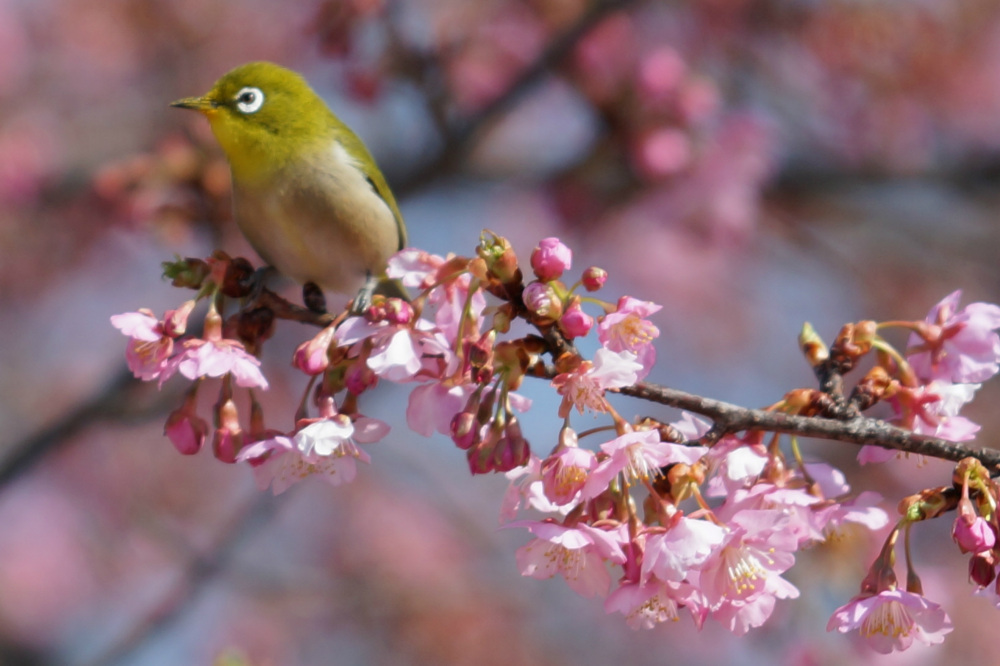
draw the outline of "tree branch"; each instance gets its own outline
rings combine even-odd
[[[640,383],[618,390],[623,394],[707,416],[714,421],[718,436],[748,430],[763,430],[845,442],[860,445],[871,445],[958,462],[965,457],[974,457],[996,473],[1000,473],[1000,451],[987,448],[972,449],[944,439],[913,433],[880,420],[861,416],[845,421],[821,417],[808,417],[747,408],[650,383]]]

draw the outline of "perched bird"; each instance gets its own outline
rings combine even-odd
[[[384,177],[364,144],[330,109],[299,74],[270,62],[252,62],[235,68],[221,77],[205,95],[177,100],[171,106],[196,110],[205,115],[229,162],[233,181],[234,213],[237,224],[257,253],[280,273],[305,285],[316,284],[320,289],[349,294],[363,287],[369,297],[374,289],[393,295],[394,288],[384,277],[388,257],[406,245],[406,231],[400,211]]]

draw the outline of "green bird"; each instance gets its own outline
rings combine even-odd
[[[343,294],[363,290],[355,308],[375,291],[400,296],[402,288],[384,277],[388,258],[407,244],[407,233],[399,208],[383,174],[362,141],[329,108],[298,73],[269,62],[252,62],[235,68],[221,77],[205,95],[177,100],[171,106],[196,110],[205,115],[230,164],[233,185],[234,215],[239,228],[262,259],[284,275],[304,285],[314,284],[322,289]]]

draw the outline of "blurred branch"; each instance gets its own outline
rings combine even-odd
[[[220,530],[217,542],[207,553],[193,556],[186,565],[180,579],[172,589],[127,631],[119,641],[111,646],[100,656],[87,662],[86,666],[112,666],[116,664],[133,663],[134,653],[145,644],[164,632],[193,605],[207,588],[207,583],[228,567],[242,542],[269,522],[280,502],[270,494],[255,492],[252,500],[245,504],[224,529]]]
[[[907,174],[866,167],[848,167],[805,165],[793,162],[786,164],[766,186],[764,192],[765,197],[827,195],[862,187],[868,188],[906,183],[923,183],[949,186],[959,190],[987,190],[995,193],[997,183],[1000,179],[1000,155],[947,164],[940,167]]]
[[[11,452],[6,454],[0,466],[0,491],[12,481],[31,469],[47,455],[63,446],[75,435],[92,424],[106,420],[121,421],[135,419],[142,420],[164,411],[166,406],[177,401],[180,393],[176,390],[164,391],[151,400],[147,397],[150,393],[149,386],[133,378],[131,371],[123,370],[101,390],[88,401],[75,408],[41,431],[5,448]]]
[[[440,152],[428,163],[414,171],[410,176],[393,184],[393,190],[401,197],[430,183],[444,175],[457,170],[472,149],[475,137],[491,123],[514,107],[532,88],[574,48],[581,38],[609,14],[622,10],[633,4],[636,0],[597,0],[579,17],[575,23],[556,36],[531,64],[527,66],[505,91],[479,111],[464,119],[455,122],[445,135]]]

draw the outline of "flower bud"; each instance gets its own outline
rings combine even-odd
[[[582,284],[588,292],[592,292],[597,291],[602,288],[606,281],[608,276],[607,271],[601,268],[595,266],[591,266],[584,271],[582,278]]]
[[[508,240],[490,232],[484,232],[477,248],[477,254],[485,262],[488,273],[505,285],[521,282],[522,277],[515,254]]]
[[[244,434],[239,424],[237,407],[230,397],[217,406],[216,413],[217,426],[213,438],[213,453],[218,460],[227,463],[235,463],[237,455],[243,446],[244,440]]]
[[[186,331],[187,321],[192,311],[196,305],[196,301],[192,299],[182,304],[177,310],[167,310],[164,317],[163,328],[164,334],[171,337],[178,337],[183,335]]]
[[[493,445],[487,442],[487,440],[481,440],[467,451],[467,458],[470,470],[473,475],[480,474],[485,474],[493,471]]]
[[[451,422],[450,429],[450,434],[457,447],[463,450],[468,450],[476,443],[479,438],[479,426],[474,413],[467,411],[456,413]]]
[[[587,336],[594,323],[594,318],[583,311],[579,301],[575,299],[559,319],[559,327],[568,339]]]
[[[975,553],[992,549],[996,542],[996,535],[988,522],[980,516],[976,515],[971,502],[966,498],[962,498],[959,503],[958,514],[954,522],[952,533],[953,538],[963,553]]]
[[[590,473],[596,465],[596,457],[593,452],[576,446],[576,433],[570,428],[564,427],[560,434],[560,444],[557,450],[541,463],[543,491],[548,499],[559,506],[572,502],[585,483]]]
[[[336,331],[335,325],[329,325],[310,340],[303,343],[298,346],[293,356],[293,366],[309,375],[317,375],[324,371],[329,365],[329,359],[328,352]]]
[[[523,293],[523,300],[528,310],[539,317],[547,319],[556,319],[562,314],[562,303],[552,288],[541,282],[532,282],[525,289]]]
[[[996,563],[994,555],[991,550],[974,554],[970,559],[969,564],[969,576],[970,580],[981,587],[985,587],[991,584],[996,578]]]
[[[829,357],[829,349],[818,334],[814,328],[809,322],[805,322],[799,336],[799,344],[802,351],[811,367],[815,368],[825,362]]]
[[[199,259],[189,258],[171,262],[162,262],[163,277],[171,280],[172,286],[199,289],[211,271],[207,263]]]
[[[530,457],[530,446],[524,437],[517,419],[512,414],[508,419],[504,432],[504,436],[497,442],[494,453],[494,466],[496,471],[506,472],[526,464]]]
[[[550,237],[540,241],[538,246],[532,252],[530,262],[535,274],[540,280],[545,282],[557,279],[567,270],[571,268],[572,251],[556,237]]]
[[[171,413],[165,424],[164,433],[182,455],[192,455],[197,453],[202,447],[208,431],[208,423],[196,415],[193,410],[193,401],[186,400],[184,405]]]
[[[374,371],[364,362],[354,362],[349,365],[344,378],[345,386],[350,393],[356,396],[373,387],[377,384],[378,378]]]
[[[386,298],[385,307],[386,319],[390,324],[403,325],[408,324],[414,319],[414,312],[412,306],[406,301],[397,297]]]

